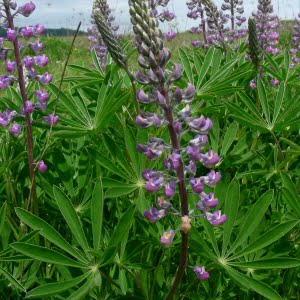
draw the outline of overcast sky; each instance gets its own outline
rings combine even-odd
[[[83,25],[82,29],[86,30],[89,25],[92,4],[94,0],[31,0],[36,3],[36,9],[32,16],[25,20],[22,18],[21,22],[22,26],[26,20],[26,24],[42,23],[48,27],[55,28],[65,27],[70,28],[76,28],[79,20],[83,20]],[[293,19],[298,12],[300,12],[300,0],[273,0],[274,11],[283,19]],[[116,22],[121,25],[122,31],[129,29],[128,2],[127,0],[107,0],[116,18]],[[170,0],[169,8],[176,13],[179,31],[186,30],[191,26],[196,25],[196,21],[187,21],[186,15],[188,11],[184,0]],[[245,6],[245,13],[247,17],[252,11],[256,10],[257,0],[244,0]],[[28,1],[20,0],[16,2],[20,5]],[[224,1],[221,0],[215,0],[215,3],[219,5]]]

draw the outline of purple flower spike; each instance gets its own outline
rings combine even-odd
[[[160,239],[161,244],[166,247],[167,246],[169,246],[173,241],[176,231],[174,230],[169,230],[171,231],[164,232]]]
[[[38,100],[38,101],[43,102],[44,102],[48,101],[49,97],[49,94],[44,90],[37,90],[36,93],[35,93]]]
[[[223,215],[222,216],[221,210],[219,210],[213,213],[212,214],[207,212],[205,215],[208,221],[214,226],[223,225],[221,224],[225,223],[227,218],[225,214]]]
[[[214,166],[218,163],[220,159],[219,160],[219,155],[212,152],[214,151],[210,150],[208,152],[204,154],[200,154],[200,162],[205,166],[209,168],[213,167]]]
[[[14,123],[10,129],[11,130],[9,130],[11,134],[15,137],[17,137],[21,134],[21,130],[22,126],[20,124]]]
[[[172,198],[175,194],[175,186],[176,186],[174,182],[169,182],[171,183],[166,183],[164,186],[164,191],[165,195],[169,198]]]
[[[17,32],[14,30],[10,28],[8,28],[7,31],[7,40],[12,42],[16,39],[17,35]]]
[[[195,266],[194,269],[194,271],[199,279],[202,281],[206,281],[209,277],[209,273],[205,271],[205,267],[204,266],[200,267],[199,266]]]
[[[207,186],[212,187],[214,187],[221,179],[221,174],[218,172],[213,171],[215,170],[211,170],[208,174],[208,175],[204,177],[204,182]]]
[[[27,100],[28,101],[25,101],[24,109],[25,113],[32,113],[34,110],[34,106],[32,102]]]
[[[38,77],[38,81],[43,85],[47,85],[48,84],[52,81],[53,77],[53,75],[48,73],[49,72],[45,72],[43,75]]]
[[[48,56],[47,58],[45,54],[41,55],[40,55],[36,57],[35,58],[36,65],[40,67],[45,67],[48,63]]]
[[[152,207],[148,210],[144,211],[144,217],[148,219],[150,222],[154,223],[158,221],[163,217],[164,217],[166,213],[164,209],[160,210],[155,209],[157,208]]]
[[[174,170],[179,169],[177,168],[181,165],[180,164],[181,155],[177,153],[172,153],[169,157],[169,162],[172,169]]]
[[[43,160],[42,160],[38,162],[37,166],[40,172],[43,173],[47,171],[48,167],[44,162]]]
[[[52,124],[55,125],[57,124],[59,120],[59,116],[55,116],[54,113],[51,113],[49,116],[43,117],[43,120],[49,124],[50,127]]]
[[[191,178],[190,180],[190,184],[194,193],[200,194],[203,190],[204,186],[203,185],[203,177],[198,177],[200,178]]]
[[[34,11],[36,7],[34,3],[31,1],[28,3],[24,4],[24,5],[19,7],[18,12],[24,16],[26,17],[30,16],[33,11]]]
[[[29,26],[27,26],[23,28],[22,27],[21,32],[22,36],[26,39],[28,39],[32,37],[33,37],[34,33],[33,28]]]
[[[8,60],[6,64],[6,70],[8,73],[12,73],[14,72],[16,67],[16,63],[9,60]]]

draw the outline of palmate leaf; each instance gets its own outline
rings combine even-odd
[[[94,276],[90,276],[84,284],[79,288],[72,293],[66,300],[80,300],[85,299],[84,297],[86,296],[94,284]]]
[[[39,230],[40,228],[39,234],[41,235],[49,241],[68,253],[79,260],[84,263],[87,263],[87,258],[82,257],[57,231],[45,221],[21,208],[16,208],[15,210],[17,215],[22,221],[33,229],[35,230]]]
[[[187,77],[188,81],[192,84],[194,84],[194,81],[192,67],[188,56],[186,52],[181,48],[179,50],[179,54],[181,62],[183,66],[183,69]]]
[[[19,290],[24,291],[22,292],[26,292],[26,290],[18,281],[15,277],[5,270],[0,267],[0,272],[13,286]]]
[[[226,131],[223,141],[220,154],[223,156],[225,156],[230,147],[236,138],[238,131],[238,125],[236,122],[232,122]]]
[[[278,293],[269,286],[266,284],[262,282],[249,277],[239,272],[228,266],[226,266],[225,269],[232,278],[239,284],[243,286],[247,289],[251,289],[270,300],[280,300],[282,299]]]
[[[261,79],[258,79],[257,82],[258,97],[260,101],[262,108],[263,113],[265,117],[265,120],[269,128],[270,126],[271,128],[271,119],[270,114],[269,101],[267,97],[267,93],[266,92],[265,87]]]
[[[88,254],[88,252],[89,246],[86,238],[81,224],[77,214],[72,204],[69,199],[63,192],[60,188],[54,186],[53,191],[57,204],[72,233],[86,254]]]
[[[32,299],[36,298],[40,299],[43,297],[48,297],[68,290],[76,286],[82,282],[85,279],[92,274],[91,272],[87,272],[87,273],[73,279],[60,282],[46,284],[33,289],[26,294],[26,299]]]
[[[272,189],[264,194],[263,194],[252,207],[251,209],[240,226],[240,230],[238,235],[234,242],[229,249],[226,254],[226,258],[227,257],[246,240],[257,227],[260,223],[266,211],[271,203],[272,202],[274,193]]]
[[[26,243],[17,242],[11,244],[11,247],[15,250],[29,257],[31,257],[37,260],[38,260],[49,263],[73,267],[78,268],[88,268],[88,266],[87,265],[80,262],[75,261],[64,255],[56,251],[47,248],[34,245]]]

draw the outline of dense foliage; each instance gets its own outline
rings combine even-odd
[[[27,99],[20,92],[20,74],[13,62],[18,59],[10,48],[17,46],[16,35],[9,35],[1,45],[1,66],[0,97],[0,299],[164,299],[170,292],[178,266],[183,267],[183,276],[174,293],[174,299],[298,299],[300,261],[299,254],[300,182],[299,177],[300,131],[300,110],[299,21],[295,23],[290,49],[285,46],[291,41],[285,40],[271,44],[281,51],[263,51],[259,29],[249,23],[252,31],[245,38],[243,33],[234,42],[234,47],[223,37],[217,44],[203,47],[180,47],[173,55],[176,59],[157,59],[149,60],[150,50],[143,46],[149,36],[153,39],[154,48],[161,43],[159,37],[137,26],[140,20],[138,8],[130,0],[132,17],[135,27],[135,49],[131,40],[118,42],[105,37],[110,31],[102,31],[102,37],[109,51],[104,68],[95,50],[86,53],[88,64],[68,63],[67,76],[60,80],[59,74],[54,82],[41,74],[45,58],[32,45],[37,45],[30,40],[42,33],[41,27],[36,27],[33,35],[27,27],[18,36],[26,46],[21,53],[28,80],[24,84]],[[157,193],[147,193],[145,170],[165,171],[165,159],[174,162],[167,151],[153,156],[136,144],[147,144],[149,138],[158,137],[170,143],[168,150],[176,148],[171,143],[169,122],[164,126],[153,117],[157,105],[139,121],[135,119],[142,114],[136,100],[146,103],[148,94],[163,103],[157,92],[158,87],[182,92],[181,110],[188,104],[192,116],[204,115],[212,124],[209,134],[209,149],[218,154],[218,162],[198,164],[194,176],[205,176],[211,168],[223,176],[217,185],[201,187],[201,192],[212,193],[219,200],[217,208],[226,214],[226,222],[217,227],[199,205],[199,195],[188,185],[187,190],[190,220],[187,262],[182,266],[179,260],[181,253],[181,241],[186,229],[178,216],[184,217],[180,210],[181,192],[175,187],[170,190],[174,211],[164,218],[155,219],[144,212],[157,203]],[[137,84],[134,74],[137,67],[131,63],[136,57],[137,51],[145,58],[139,61],[146,71],[158,72],[158,66],[172,78],[166,86],[163,80]],[[1,7],[24,16],[30,15],[34,10],[31,2],[17,8],[14,1],[4,0]],[[196,134],[185,129],[180,137],[182,148],[187,147]],[[28,125],[32,126],[32,148],[28,147]],[[44,39],[49,58],[56,55],[57,47],[48,48]],[[155,28],[154,15],[149,14],[149,27]],[[35,74],[27,64],[31,56],[36,69]],[[196,126],[191,119],[184,119],[188,126]],[[72,62],[76,60],[77,49],[73,49]],[[106,28],[100,19],[99,30]],[[171,235],[165,235],[166,230],[174,230]],[[171,166],[166,170],[173,176]],[[230,0],[235,7],[241,4]],[[178,109],[174,104],[167,109]],[[28,160],[30,150],[33,161]],[[208,1],[200,1],[202,6]]]

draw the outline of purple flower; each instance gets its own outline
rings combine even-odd
[[[17,35],[17,32],[14,30],[10,28],[8,28],[7,31],[7,40],[12,42],[16,39]]]
[[[201,210],[204,211],[205,211],[208,209],[215,208],[218,204],[218,199],[214,197],[214,193],[211,193],[207,194],[203,192],[200,194],[200,198],[201,200],[197,203],[196,207]]]
[[[164,209],[166,210],[172,207],[172,204],[169,202],[165,200],[163,196],[159,196],[158,198],[157,196],[157,205],[160,209]]]
[[[198,177],[200,178],[191,178],[190,180],[190,184],[194,193],[200,194],[203,190],[203,177]]]
[[[26,17],[30,16],[33,11],[34,11],[36,7],[34,3],[31,1],[28,3],[24,4],[24,5],[19,7],[18,12],[24,16]]]
[[[5,90],[9,84],[9,79],[3,76],[0,76],[0,90]]]
[[[43,117],[43,120],[49,124],[49,126],[56,125],[59,120],[59,116],[55,116],[54,113],[51,113],[49,116]]]
[[[186,121],[191,130],[192,131],[202,133],[206,133],[210,130],[212,126],[212,121],[208,117],[206,120],[204,116],[201,116],[197,119],[193,117],[191,118],[186,118]]]
[[[44,46],[42,42],[41,44],[38,38],[34,43],[29,43],[28,46],[36,53],[37,53],[43,50]]]
[[[0,113],[0,126],[5,127],[10,123],[15,114],[15,112],[11,112],[11,111],[7,109],[2,113]]]
[[[177,153],[173,153],[169,156],[168,160],[170,164],[170,167],[174,170],[178,169],[179,165],[180,167],[181,159],[181,155]]]
[[[28,70],[32,68],[34,64],[34,58],[30,57],[31,56],[26,56],[23,60],[24,65],[27,70],[28,68]]]
[[[189,83],[187,87],[184,91],[182,97],[183,95],[183,99],[185,103],[189,103],[194,99],[195,89],[194,85],[193,85]]]
[[[34,35],[37,36],[43,33],[44,33],[45,29],[45,27],[43,25],[37,24],[34,26],[33,32],[34,30]]]
[[[38,162],[37,165],[38,168],[41,173],[43,173],[47,171],[48,167],[44,162],[43,160],[42,160]]]
[[[164,186],[164,191],[165,195],[169,198],[172,198],[175,194],[175,188],[176,186],[174,182],[169,182],[171,183],[166,183]]]
[[[14,123],[13,124],[9,131],[10,131],[10,132],[14,137],[18,137],[21,133],[21,130],[22,126],[20,124]]]
[[[205,271],[205,267],[204,266],[200,267],[199,266],[195,266],[194,269],[194,271],[199,279],[202,281],[204,281],[208,279],[209,277],[209,273]]]
[[[43,102],[49,101],[48,100],[49,98],[49,94],[43,89],[41,90],[37,90],[35,93],[38,100],[38,101]]]
[[[222,215],[221,210],[219,210],[213,213],[209,213],[207,211],[205,215],[207,219],[213,226],[223,225],[222,224],[226,222],[226,218],[227,219],[225,214]]]
[[[164,181],[163,177],[157,179],[155,178],[151,178],[147,181],[145,185],[145,189],[149,192],[155,192],[159,191],[162,186]]]
[[[16,65],[16,63],[9,60],[8,60],[6,64],[6,70],[9,74],[10,73],[14,72]]]
[[[211,170],[208,174],[208,175],[204,177],[204,182],[207,186],[212,187],[214,187],[221,179],[221,174],[218,172],[213,171],[215,170]]]
[[[149,221],[153,223],[156,222],[165,216],[166,213],[164,209],[160,210],[155,209],[157,208],[152,207],[148,210],[144,211],[144,217],[148,219]]]
[[[172,40],[176,37],[176,33],[172,31],[168,32],[166,35],[165,33],[165,38],[168,40]]]
[[[42,85],[46,85],[50,83],[52,81],[53,77],[53,75],[48,73],[49,72],[45,72],[42,76],[38,76],[38,80]]]
[[[184,119],[190,116],[191,112],[190,106],[188,103],[182,110],[177,113],[179,114],[177,114],[180,119]]]
[[[28,39],[32,37],[33,37],[34,33],[33,28],[29,26],[27,26],[23,28],[22,27],[21,32],[22,36],[26,39]]]
[[[210,150],[208,152],[204,154],[200,154],[200,162],[205,166],[209,168],[210,168],[216,165],[219,161],[219,155],[212,152],[214,151]]]
[[[185,172],[190,175],[193,176],[195,176],[197,169],[197,167],[195,163],[192,160],[188,163],[190,164],[185,167]]]
[[[169,246],[173,241],[176,231],[175,230],[172,230],[164,232],[160,239],[161,244],[164,246]]]
[[[270,81],[271,85],[275,87],[279,85],[280,81],[279,83],[279,80],[275,79],[273,79]]]
[[[201,147],[205,146],[208,142],[208,136],[204,134],[205,135],[201,134],[203,135],[196,135],[193,139],[189,141],[189,145],[193,147]]]
[[[40,67],[45,67],[48,63],[48,56],[47,58],[45,54],[42,55],[36,56],[35,59],[36,65]]]
[[[252,90],[256,88],[256,83],[254,79],[250,81],[249,84],[249,88]]]
[[[147,104],[150,103],[150,99],[148,95],[144,92],[144,89],[143,91],[142,89],[138,91],[136,95],[136,99],[141,103]]]
[[[25,113],[32,113],[34,110],[34,106],[32,102],[27,100],[28,101],[25,101],[24,109]]]
[[[195,161],[199,161],[200,157],[201,157],[200,148],[196,147],[187,146],[186,151],[187,154],[191,160]]]

